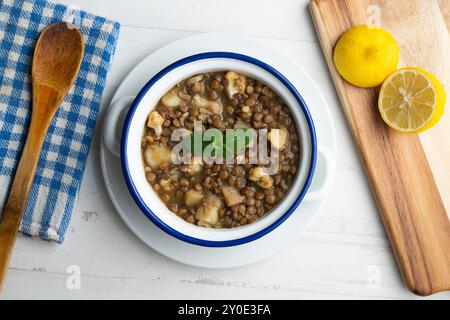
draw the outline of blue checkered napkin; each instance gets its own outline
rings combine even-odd
[[[85,41],[85,51],[79,74],[72,88],[62,104],[50,127],[44,144],[20,229],[25,234],[59,242],[63,242],[80,185],[107,75],[115,49],[120,27],[118,23],[73,8],[51,3],[44,0],[0,0],[0,213],[3,209],[15,170],[26,138],[31,109],[31,79],[30,74],[33,52],[37,37],[44,27],[56,21],[69,21],[80,27]]]

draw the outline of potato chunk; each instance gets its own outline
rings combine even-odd
[[[178,92],[175,90],[171,90],[163,96],[161,100],[164,105],[169,108],[176,108],[180,105],[181,101],[180,97],[178,96]]]
[[[203,199],[204,195],[202,192],[193,190],[192,189],[188,191],[187,191],[185,195],[185,204],[188,206],[193,206],[197,204]]]
[[[267,174],[264,168],[262,167],[254,167],[256,168],[252,168],[249,172],[249,179],[254,181],[258,181],[259,179]]]
[[[154,129],[155,133],[158,137],[161,135],[162,131],[162,125],[164,122],[164,118],[156,111],[151,111],[148,117],[147,126]]]
[[[163,162],[171,162],[171,151],[167,148],[163,146],[159,145],[149,145],[145,150],[144,155],[144,159],[145,161],[151,168],[156,169]]]
[[[222,205],[221,199],[215,195],[209,194],[203,199],[202,206],[198,208],[196,214],[196,218],[201,222],[206,223],[211,226],[215,226],[218,222],[219,218],[219,210]]]
[[[225,78],[227,81],[226,92],[229,98],[231,99],[234,95],[234,94],[239,93],[243,94],[245,92],[246,84],[246,77],[233,71],[229,71],[225,74]]]
[[[211,101],[204,98],[198,95],[194,95],[191,102],[194,107],[199,108],[200,113],[208,113],[221,114],[223,109],[222,105],[215,101]]]
[[[189,87],[190,85],[190,91],[194,93],[204,93],[205,89],[204,83],[202,81],[204,77],[202,74],[189,78],[190,79],[186,80],[186,83]]]
[[[245,200],[245,197],[239,193],[239,192],[235,187],[223,185],[221,188],[224,199],[227,206],[230,207],[236,204],[241,203]]]
[[[204,165],[196,163],[192,163],[187,165],[187,170],[186,172],[191,175],[195,175],[200,172],[203,166]]]
[[[249,172],[249,179],[257,182],[259,186],[263,188],[264,189],[270,189],[273,185],[273,179],[271,178],[263,167],[254,167],[256,168],[252,168]]]
[[[267,138],[274,147],[280,150],[282,150],[287,146],[288,138],[288,134],[286,130],[284,129],[271,129],[269,133],[267,134]]]
[[[273,185],[273,179],[268,175],[261,177],[259,181],[258,180],[258,184],[261,188],[266,189],[270,189]]]
[[[203,162],[202,157],[192,157],[191,160],[191,162],[186,165],[185,171],[188,175],[192,176],[196,175],[201,172],[201,171],[203,167]]]
[[[239,120],[236,121],[234,125],[234,129],[246,128],[250,128],[249,124],[239,119]]]
[[[160,181],[160,185],[163,190],[167,192],[171,191],[173,188],[172,180],[170,178],[168,179],[161,179]]]
[[[199,75],[194,76],[190,78],[187,81],[186,79],[186,84],[188,85],[192,85],[194,84],[202,81],[204,77],[203,74],[199,74]]]

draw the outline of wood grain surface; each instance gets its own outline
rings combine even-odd
[[[376,107],[377,101],[378,89],[361,89],[348,84],[338,74],[334,66],[332,57],[334,45],[341,34],[354,25],[370,23],[376,23],[391,32],[399,44],[401,52],[401,66],[420,66],[433,72],[443,83],[448,93],[449,39],[445,18],[448,26],[448,3],[444,1],[402,0],[312,0],[310,6],[321,46],[329,67],[339,98],[365,167],[385,226],[404,279],[410,290],[419,295],[428,295],[445,290],[450,290],[450,225],[448,217],[450,210],[450,151],[448,135],[450,127],[450,115],[447,109],[439,124],[434,128],[420,135],[410,135],[400,134],[390,129],[383,123]]]

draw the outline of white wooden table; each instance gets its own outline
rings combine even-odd
[[[233,0],[221,1],[199,0],[61,0],[66,4],[76,6],[118,21],[123,24],[112,68],[102,102],[102,110],[106,108],[115,90],[130,69],[152,51],[174,40],[200,32],[218,31],[239,33],[256,37],[280,49],[298,60],[321,87],[330,106],[336,128],[338,147],[337,172],[332,190],[314,222],[293,245],[277,255],[259,263],[240,268],[221,270],[200,269],[179,264],[160,255],[142,243],[125,225],[115,211],[107,195],[100,170],[99,147],[103,114],[100,115],[75,212],[64,244],[60,245],[22,236],[18,237],[7,280],[0,299],[23,298],[127,298],[150,299],[241,299],[314,299],[318,298],[357,299],[371,298],[382,299],[419,299],[404,287],[382,225],[360,161],[340,107],[315,34],[308,8],[308,0]],[[78,266],[81,272],[81,285],[79,289],[67,285],[71,266]],[[450,293],[441,293],[431,298],[450,299]]]

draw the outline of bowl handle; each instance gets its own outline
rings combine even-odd
[[[334,173],[331,171],[334,170],[333,161],[333,153],[326,147],[319,145],[318,148],[318,159],[315,170],[313,181],[311,187],[304,197],[304,201],[313,202],[322,199],[325,195],[328,189],[332,179]]]
[[[106,116],[104,121],[103,130],[103,142],[107,149],[116,156],[120,157],[120,141],[118,129],[123,127],[121,123],[119,126],[120,116],[124,110],[128,110],[135,98],[134,96],[126,96],[118,99],[112,103],[106,112]]]

